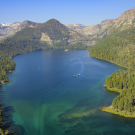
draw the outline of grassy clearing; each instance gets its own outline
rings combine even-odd
[[[134,113],[128,112],[124,110],[120,111],[119,109],[115,109],[111,106],[113,105],[106,107],[104,107],[100,110],[105,112],[121,115],[119,116],[130,117],[135,118],[135,111]]]
[[[122,91],[121,89],[113,88],[108,88],[107,85],[103,85],[107,88],[107,90],[119,93],[123,92]]]

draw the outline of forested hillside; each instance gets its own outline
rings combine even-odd
[[[86,49],[86,46],[84,42],[87,42],[87,38],[86,38],[74,31],[66,27],[58,21],[54,19],[51,19],[45,23],[38,25],[35,27],[26,27],[19,31],[13,36],[6,39],[0,42],[0,83],[7,82],[10,80],[6,77],[7,72],[11,72],[15,67],[15,63],[13,62],[12,57],[17,55],[38,50],[46,50],[65,49]],[[36,23],[29,22],[32,26]]]
[[[7,76],[7,73],[13,71],[15,67],[15,64],[13,60],[11,59],[15,56],[19,54],[23,54],[29,52],[40,50],[46,50],[65,49],[86,49],[85,41],[86,43],[87,41],[87,39],[81,35],[74,31],[69,29],[62,24],[58,21],[54,19],[52,19],[43,24],[38,24],[38,25],[29,21],[26,21],[20,25],[19,29],[22,29],[13,36],[8,38],[0,42],[0,84],[5,83],[3,82],[8,82],[9,80]],[[3,129],[2,125],[0,124],[0,134],[4,132],[6,135],[8,132],[8,131]],[[1,119],[0,117],[0,122],[1,124],[2,122],[2,117]],[[2,127],[2,131],[1,129]]]
[[[112,74],[109,78],[106,79],[105,85],[107,88],[108,89],[112,91],[120,92],[120,95],[113,100],[112,106],[117,110],[114,111],[125,111],[125,114],[129,114],[127,113],[130,112],[130,114],[135,114],[135,109],[134,105],[135,105],[134,101],[135,97],[135,27],[131,26],[131,27],[123,31],[119,31],[118,29],[114,29],[105,39],[90,49],[90,55],[93,57],[106,60],[111,62],[116,63],[116,64],[126,68],[125,70],[121,71],[117,71],[117,72]]]

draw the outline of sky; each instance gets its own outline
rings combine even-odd
[[[59,21],[63,24],[78,24],[78,23],[89,26],[98,24],[102,21],[108,19],[115,19],[119,17],[122,13],[135,7],[135,0],[0,0],[0,23],[7,23],[22,22],[25,20],[33,21],[34,22],[43,23],[53,18],[57,19]]]

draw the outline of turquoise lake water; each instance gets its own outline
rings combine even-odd
[[[99,107],[107,106],[111,104],[113,100],[118,94],[116,93],[107,91],[105,87],[103,86],[107,77],[108,77],[117,70],[122,68],[116,65],[109,62],[92,58],[87,50],[83,50],[79,51],[38,51],[17,56],[13,58],[16,64],[14,72],[7,74],[11,82],[4,84],[0,87],[1,95],[1,102],[4,112],[4,119],[5,121],[3,125],[11,130],[11,126],[15,125],[19,125],[20,131],[16,131],[16,134],[23,135],[23,134],[28,135],[133,135],[135,132],[135,119],[131,118],[127,118],[120,116],[100,111]]]

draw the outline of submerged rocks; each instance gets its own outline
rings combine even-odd
[[[11,132],[9,133],[13,133],[15,135],[24,135],[25,131],[23,127],[20,125],[14,125],[10,126],[7,130]]]

